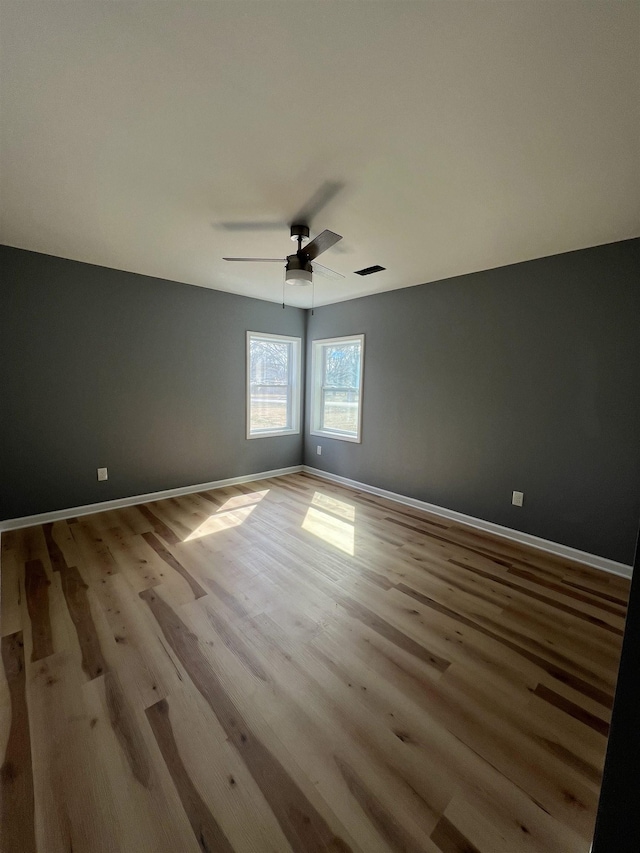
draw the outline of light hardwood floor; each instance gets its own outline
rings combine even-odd
[[[2,853],[231,851],[493,853],[588,853],[592,833],[624,621],[628,582],[363,493],[298,474],[2,534],[2,678],[0,689]]]

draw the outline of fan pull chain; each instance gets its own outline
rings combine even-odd
[[[282,301],[282,305],[283,311],[285,308],[285,278],[283,274],[283,284]]]
[[[312,288],[312,296],[311,315],[313,316],[314,315],[314,311],[315,291],[315,285],[313,279],[311,284]]]

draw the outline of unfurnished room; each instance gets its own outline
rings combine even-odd
[[[634,570],[640,511],[640,2],[476,0],[0,0],[0,853],[637,853],[640,849],[640,572]]]

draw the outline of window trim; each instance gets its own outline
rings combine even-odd
[[[301,337],[274,334],[247,330],[246,335],[245,391],[246,401],[246,439],[253,439],[300,434],[301,428],[301,347],[302,341]],[[251,432],[251,355],[250,348],[252,338],[292,343],[292,355],[290,367],[290,383],[287,387],[290,391],[291,427],[286,429],[266,429]]]
[[[363,384],[364,380],[364,368],[365,334],[353,334],[330,338],[312,340],[311,364],[310,413],[310,434],[355,443],[362,443]],[[350,343],[360,341],[360,369],[358,393],[359,397],[357,432],[355,436],[346,434],[333,430],[321,428],[322,411],[321,400],[323,388],[321,382],[322,377],[323,361],[322,355],[324,345]]]

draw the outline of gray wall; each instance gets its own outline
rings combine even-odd
[[[363,442],[359,445],[307,435],[304,457],[306,464],[631,564],[640,507],[640,290],[640,240],[632,240],[323,307],[307,318],[309,339],[364,332],[366,336]],[[305,312],[269,303],[0,246],[0,520],[297,464],[303,459],[300,436],[245,440],[245,334],[246,329],[304,336]],[[526,492],[522,510],[510,506],[512,489]],[[109,482],[96,482],[96,467],[109,467]]]
[[[313,339],[356,333],[365,333],[363,435],[361,445],[306,435],[305,464],[626,563],[632,564],[640,507],[640,240],[635,239],[318,308],[308,320],[308,348]],[[511,491],[525,491],[524,508],[511,507]],[[316,444],[322,444],[322,456],[316,456]]]
[[[304,311],[261,301],[0,246],[0,520],[20,516],[300,464],[302,452],[302,435],[245,440],[245,331],[250,330],[304,336]],[[95,468],[107,465],[110,480],[98,484]]]

